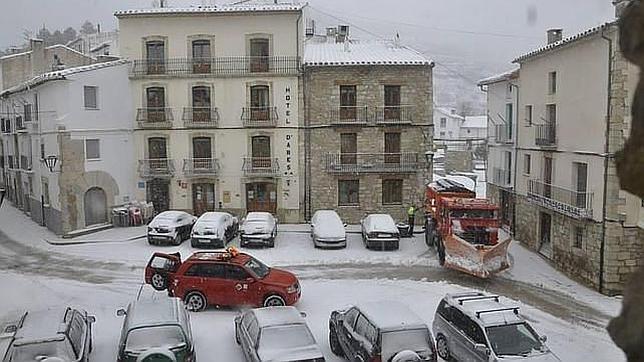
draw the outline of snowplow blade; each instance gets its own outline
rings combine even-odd
[[[444,241],[445,253],[445,262],[444,266],[461,271],[482,278],[487,278],[493,275],[509,268],[508,253],[508,248],[511,241],[511,237],[504,240],[493,246],[474,245],[456,236],[452,235]]]

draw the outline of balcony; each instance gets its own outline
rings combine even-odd
[[[220,57],[192,59],[186,58],[158,59],[149,59],[135,60],[130,69],[130,76],[134,78],[168,76],[209,76],[222,77],[245,76],[257,74],[266,75],[297,75],[300,70],[300,61],[298,56],[225,56]]]
[[[243,127],[276,127],[278,118],[277,107],[243,107],[241,118],[243,122]]]
[[[349,173],[353,174],[362,173],[414,173],[421,169],[423,164],[419,161],[417,153],[348,153],[342,154],[338,153],[336,154],[327,154],[325,167],[327,172],[339,174]]]
[[[171,108],[160,108],[139,108],[137,111],[137,115],[136,119],[140,128],[149,129],[156,129],[171,128],[172,124],[173,116]]]
[[[336,108],[332,108],[329,112],[329,119],[331,124],[336,125],[364,125],[368,123],[368,107],[364,106],[339,106]]]
[[[218,109],[214,107],[185,107],[183,110],[183,114],[182,118],[184,122],[184,126],[188,128],[216,128],[219,120],[219,116]]]
[[[492,183],[498,186],[503,187],[511,187],[512,183],[511,176],[511,171],[509,170],[504,169],[496,167],[492,169]]]
[[[4,134],[9,134],[12,132],[11,121],[10,119],[1,119],[0,128],[1,132]]]
[[[243,165],[242,169],[245,176],[250,177],[274,177],[278,176],[279,170],[278,158],[262,157],[243,157]]]
[[[556,147],[557,144],[556,123],[546,123],[548,124],[535,125],[535,145],[543,147]]]
[[[15,131],[18,133],[23,133],[27,132],[27,128],[22,116],[19,116],[15,117]]]
[[[30,157],[24,156],[20,156],[20,169],[24,171],[31,171],[32,169],[32,161]]]
[[[143,160],[139,160],[139,173],[141,177],[146,178],[168,178],[172,177],[175,173],[175,169],[173,160],[169,159],[145,159]]]
[[[190,177],[211,177],[219,175],[220,166],[217,159],[207,158],[192,158],[190,159],[184,159],[183,166],[183,172],[185,176]]]
[[[495,125],[495,142],[499,144],[510,143],[512,143],[512,139],[511,128],[504,124],[502,125]]]
[[[546,208],[548,208],[568,216],[578,219],[590,219],[593,215],[592,205],[593,197],[593,193],[573,191],[565,188],[559,187],[536,180],[528,180],[528,199],[534,203]]]
[[[378,108],[376,114],[376,122],[379,124],[409,124],[413,123],[413,106],[384,106]]]

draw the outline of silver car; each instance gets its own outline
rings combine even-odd
[[[315,247],[347,247],[345,225],[335,211],[331,210],[317,210],[314,214],[311,220],[311,235]]]
[[[273,215],[267,212],[250,212],[243,220],[239,230],[240,236],[240,245],[243,247],[250,245],[254,245],[274,247],[277,233],[277,219],[273,217]]]
[[[241,346],[246,360],[255,362],[266,361],[282,361],[321,362],[325,361],[323,355],[303,317],[296,308],[288,306],[281,307],[268,307],[248,310],[235,318],[235,334],[236,342]]]
[[[499,296],[475,292],[458,294],[447,294],[442,300],[437,308],[433,324],[433,332],[436,338],[436,347],[438,355],[445,360],[455,359],[461,361],[514,361],[518,360],[535,361],[561,361],[545,346],[546,337],[538,335],[530,325],[519,313],[519,307],[503,305],[499,300]]]
[[[370,214],[361,220],[361,228],[363,241],[367,249],[388,250],[395,250],[399,249],[399,244],[400,236],[399,231],[392,217],[387,214]]]
[[[149,244],[154,244],[169,243],[175,245],[180,245],[185,240],[190,238],[191,230],[197,219],[196,217],[185,212],[172,210],[162,212],[154,217],[154,219],[148,224],[147,231],[147,239]]]
[[[235,235],[235,221],[233,216],[225,212],[206,212],[198,218],[192,229],[191,238],[191,247],[210,247],[223,248]]]

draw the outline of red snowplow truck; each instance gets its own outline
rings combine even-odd
[[[508,255],[508,249],[511,239],[499,240],[498,235],[498,230],[500,223],[498,219],[498,207],[486,199],[477,199],[475,193],[458,183],[448,179],[440,179],[428,185],[426,190],[425,211],[426,220],[425,227],[425,239],[428,246],[436,248],[440,264],[482,278],[487,278],[494,274],[509,268]]]

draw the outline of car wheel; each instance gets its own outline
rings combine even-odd
[[[340,345],[338,338],[337,333],[333,327],[331,327],[329,333],[329,342],[331,350],[336,356],[343,357],[344,353]]]
[[[281,296],[277,295],[271,295],[267,297],[266,297],[263,303],[264,308],[265,307],[278,306],[284,306],[286,305],[285,301]]]
[[[275,247],[275,237],[273,237],[269,240],[268,247],[274,248],[272,247]]]
[[[191,311],[198,312],[203,310],[206,308],[207,304],[206,298],[199,292],[191,292],[186,296],[185,301],[186,307]]]
[[[181,244],[183,240],[181,233],[177,232],[177,233],[174,239],[173,240],[173,245],[177,246]]]
[[[451,359],[450,353],[448,345],[446,338],[442,335],[438,335],[437,339],[436,340],[436,345],[437,353],[441,358],[442,359],[446,361],[450,361]]]
[[[166,290],[167,286],[167,277],[157,272],[151,276],[151,284],[154,289],[158,291]]]

